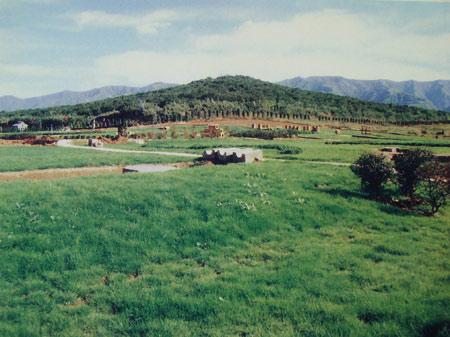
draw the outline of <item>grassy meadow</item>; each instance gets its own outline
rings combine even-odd
[[[153,163],[171,163],[189,160],[189,158],[178,157],[174,156],[167,156],[126,153],[119,153],[95,151],[95,152],[82,149],[70,148],[64,148],[53,146],[0,146],[0,172],[55,168],[65,168],[95,166],[123,165],[130,164]]]
[[[347,130],[336,136],[333,130],[325,129],[316,135],[302,135],[298,138],[268,140],[235,138],[213,139],[198,138],[194,139],[183,139],[183,128],[179,128],[177,139],[154,139],[142,145],[134,143],[122,144],[111,144],[106,147],[134,150],[166,151],[196,153],[200,154],[206,149],[217,147],[251,147],[263,149],[265,158],[276,159],[281,159],[315,161],[330,161],[342,163],[352,163],[364,152],[377,150],[383,147],[420,148],[429,150],[437,154],[450,154],[450,138],[435,138],[431,136],[424,137],[398,133],[397,134],[375,133],[368,135],[361,135],[358,131]],[[284,147],[302,150],[301,154],[282,154],[276,147]]]
[[[448,206],[435,217],[425,217],[366,199],[359,191],[359,184],[348,168],[293,161],[270,161],[253,165],[207,166],[156,174],[118,175],[39,181],[0,182],[0,336],[331,336],[445,336],[448,332],[450,317],[449,252],[450,214]]]

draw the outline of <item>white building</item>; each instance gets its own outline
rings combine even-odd
[[[26,122],[20,121],[12,125],[13,128],[18,131],[22,132],[27,130],[28,128],[28,124],[24,123]]]

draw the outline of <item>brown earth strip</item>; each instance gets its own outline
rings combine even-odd
[[[122,173],[122,167],[116,166],[104,166],[102,167],[93,167],[71,168],[48,169],[38,170],[33,170],[13,172],[0,172],[0,181],[7,181],[29,179],[33,180],[54,179],[82,176],[87,176],[103,174],[116,173]]]

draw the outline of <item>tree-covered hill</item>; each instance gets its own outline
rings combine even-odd
[[[139,123],[154,123],[172,121],[185,121],[198,118],[225,117],[242,117],[306,119],[318,117],[324,119],[332,118],[345,120],[412,121],[426,121],[449,120],[446,112],[413,107],[368,102],[346,97],[291,88],[243,76],[223,76],[215,79],[209,78],[170,88],[151,92],[125,96],[77,105],[16,111],[2,113],[1,120],[3,126],[7,126],[20,119],[27,122],[37,129],[45,129],[51,126],[55,128],[65,125],[73,127],[87,127],[95,118],[97,126],[108,126]]]

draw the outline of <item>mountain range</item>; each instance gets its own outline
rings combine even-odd
[[[57,129],[66,126],[73,128],[89,128],[93,119],[97,120],[99,126],[104,127],[123,125],[148,124],[215,118],[286,118],[296,120],[304,120],[314,118],[330,120],[343,120],[376,123],[383,121],[400,122],[435,121],[446,121],[450,116],[447,112],[402,105],[388,104],[365,101],[350,97],[299,89],[260,80],[245,76],[223,76],[216,78],[208,78],[164,89],[142,93],[126,95],[80,104],[6,112],[0,113],[0,125],[6,129],[19,120],[25,121],[33,130]]]
[[[340,77],[325,76],[323,77],[297,77],[279,82],[279,83],[290,87],[317,92],[328,93],[356,98],[367,101],[382,103],[390,103],[400,105],[406,105],[450,112],[450,80],[420,81],[404,81],[398,82],[387,80],[357,80]]]
[[[450,112],[450,80],[440,80],[423,82],[419,81],[406,81],[398,82],[387,80],[356,80],[333,76],[316,76],[314,77],[297,77],[285,80],[278,83],[289,87],[316,92],[333,94],[351,97],[367,101],[400,105],[406,105]],[[176,86],[176,84],[158,82],[142,87],[118,86],[107,86],[86,91],[65,91],[43,96],[28,98],[18,98],[14,96],[0,96],[0,111],[11,111],[38,108],[44,108],[85,103],[126,95],[149,92]]]
[[[115,97],[132,94],[143,93],[175,86],[175,84],[157,82],[141,87],[119,86],[107,86],[86,91],[64,91],[47,95],[28,98],[20,98],[13,96],[0,96],[0,111],[11,111],[38,108],[44,108],[85,103]]]

